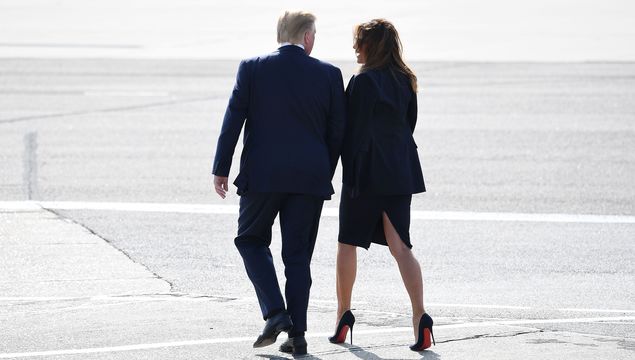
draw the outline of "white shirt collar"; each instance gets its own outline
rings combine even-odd
[[[294,45],[299,47],[303,49],[304,50],[305,48],[303,44],[293,44],[289,42],[284,42],[280,44],[280,47],[290,45]]]

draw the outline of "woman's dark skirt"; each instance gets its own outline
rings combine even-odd
[[[343,184],[343,188],[339,211],[339,233],[338,242],[346,244],[361,247],[368,249],[371,243],[374,243],[387,246],[381,213],[385,212],[402,240],[408,247],[412,248],[409,235],[410,217],[410,210],[412,195],[382,195],[362,194],[354,198],[350,197],[350,187]]]

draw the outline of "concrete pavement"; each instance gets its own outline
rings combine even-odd
[[[80,225],[35,205],[32,210],[9,210],[5,203],[4,210],[0,208],[0,235],[4,249],[0,256],[0,272],[6,275],[0,285],[0,318],[4,324],[0,329],[0,358],[93,359],[156,359],[160,358],[215,359],[259,358],[274,359],[291,358],[277,351],[276,345],[260,349],[250,349],[261,323],[254,314],[255,297],[235,298],[171,292],[169,283],[131,259],[102,238]],[[610,322],[635,322],[635,312],[606,314],[594,318],[528,319],[435,317],[436,346],[419,354],[407,349],[412,337],[411,328],[371,322],[378,315],[360,306],[353,345],[332,345],[325,338],[330,334],[334,305],[318,301],[311,304],[309,320],[315,330],[308,333],[310,355],[305,358],[324,359],[628,359],[633,357],[635,341],[632,337],[605,336],[563,331],[549,331],[549,324],[576,323],[594,325]]]
[[[354,306],[357,319],[354,348],[332,345],[325,340],[335,326],[334,274],[338,195],[326,204],[312,266],[314,278],[309,315],[309,348],[314,358],[406,359],[411,358],[479,359],[592,358],[632,358],[635,308],[634,179],[635,167],[633,63],[412,63],[421,83],[419,123],[415,135],[430,192],[414,197],[411,231],[415,254],[424,267],[426,306],[434,318],[437,346],[419,355],[406,348],[413,340],[409,304],[394,261],[385,247],[360,251]],[[0,356],[58,359],[185,359],[284,358],[275,346],[254,350],[249,346],[262,327],[254,294],[231,242],[236,229],[236,194],[221,202],[210,190],[209,166],[215,140],[235,73],[236,61],[99,60],[5,59],[0,60],[0,247]],[[274,227],[272,252],[279,253],[279,230]],[[345,73],[354,71],[353,63],[339,63]],[[333,181],[337,191],[341,180],[339,171]]]

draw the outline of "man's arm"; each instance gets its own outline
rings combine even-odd
[[[215,176],[214,181],[216,191],[223,199],[228,188],[227,181],[235,148],[242,128],[248,113],[248,109],[250,92],[250,71],[249,67],[250,63],[242,61],[239,66],[236,82],[226,110],[220,134],[218,139],[212,172]]]
[[[331,169],[331,178],[333,177],[341,151],[342,144],[345,132],[346,122],[346,101],[341,71],[337,68],[333,68],[333,72],[331,88],[331,102],[330,110],[327,121],[327,137],[326,141],[328,146]]]

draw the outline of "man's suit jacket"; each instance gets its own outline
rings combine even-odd
[[[328,198],[334,192],[331,182],[341,150],[345,127],[345,97],[341,72],[338,68],[309,56],[299,46],[287,45],[268,55],[245,60],[240,63],[236,83],[227,108],[217,146],[212,173],[218,176],[228,176],[235,147],[244,122],[243,148],[239,173],[234,182],[240,195],[248,191],[259,192],[276,192],[310,194]]]
[[[365,71],[351,78],[346,90],[347,98],[347,128],[342,152],[343,182],[351,191],[351,196],[362,194],[389,195],[413,194],[425,191],[424,181],[415,142],[412,135],[417,121],[417,96],[411,87],[409,79],[403,74],[389,69]]]

